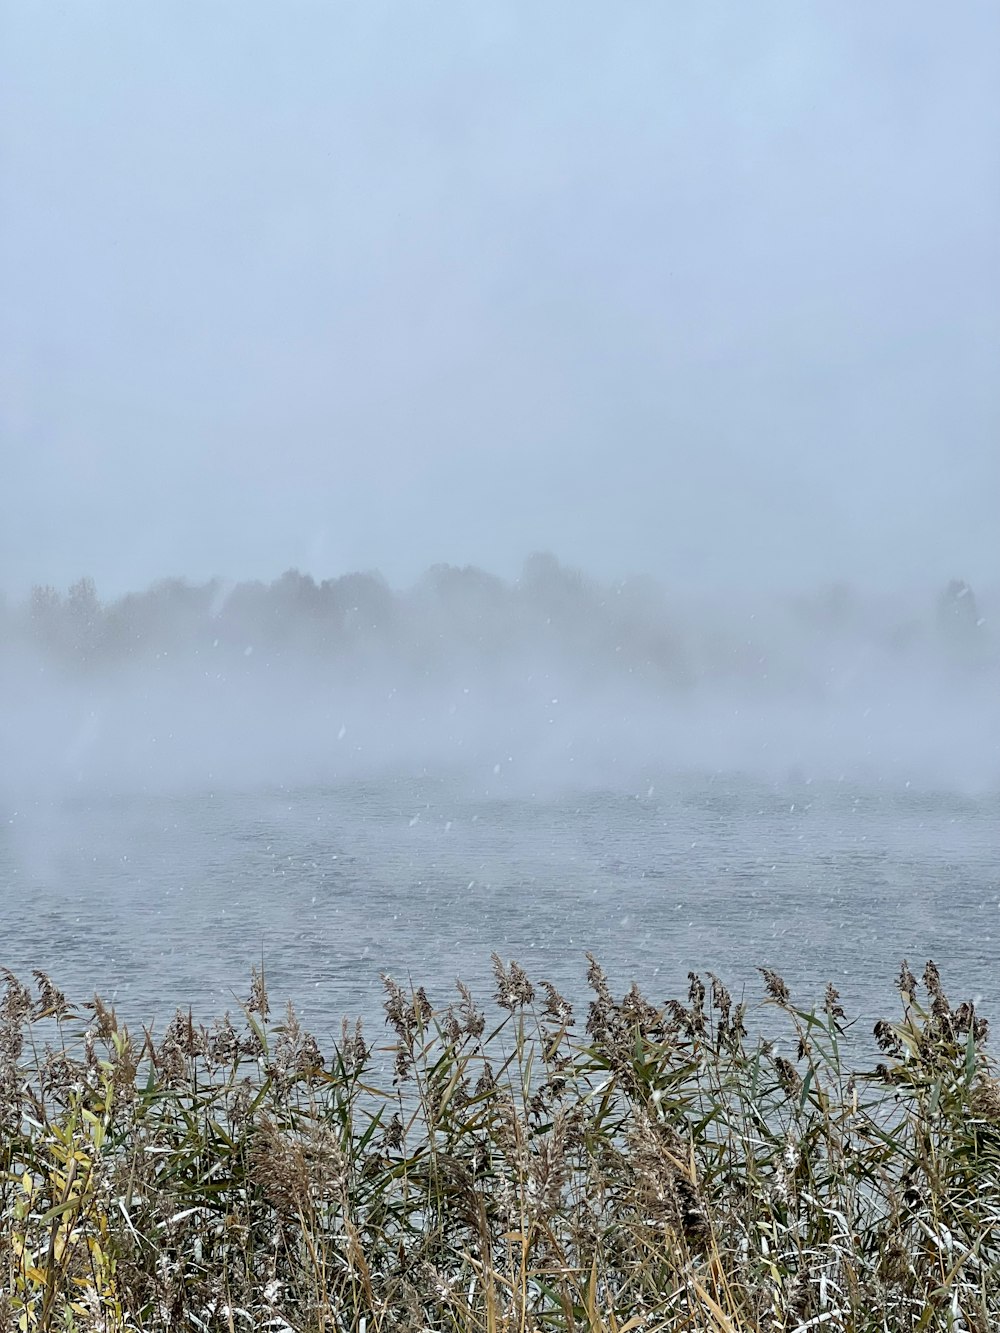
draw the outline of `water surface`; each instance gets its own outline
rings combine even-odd
[[[903,954],[917,970],[934,956],[955,999],[980,996],[988,1014],[1000,1015],[1000,982],[995,964],[1000,933],[1000,803],[995,795],[969,796],[844,783],[769,783],[719,776],[664,780],[634,791],[514,795],[453,779],[359,782],[336,786],[120,796],[72,794],[8,805],[0,834],[0,888],[5,911],[1,964],[23,973],[41,966],[78,1000],[98,988],[131,1018],[162,1023],[177,1003],[212,1017],[244,996],[250,967],[264,959],[273,1001],[292,997],[321,1038],[338,1031],[341,1015],[360,1013],[378,1022],[381,970],[426,985],[434,1000],[447,1000],[456,975],[487,996],[491,949],[582,999],[586,949],[596,952],[619,988],[635,979],[655,1000],[686,992],[688,969],[713,969],[737,991],[759,994],[758,964],[778,968],[802,1002],[818,1001],[828,978],[838,986],[849,1009],[869,1016],[893,1008],[892,981]]]

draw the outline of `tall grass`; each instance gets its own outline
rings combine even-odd
[[[781,1330],[996,1330],[1000,1322],[1000,1088],[984,1046],[987,1026],[968,1003],[953,1009],[930,962],[919,987],[904,963],[898,982],[902,1012],[874,1030],[882,1061],[850,1073],[842,1049],[847,1020],[832,986],[815,1009],[797,1006],[779,975],[763,972],[766,1039],[747,1035],[748,1017],[717,978],[691,976],[687,1000],[653,1004],[634,989],[616,999],[597,961],[589,959],[590,1006],[578,1020],[556,989],[495,958],[496,993],[490,1019],[460,983],[453,1003],[435,1010],[425,992],[385,979],[388,1044],[371,1051],[360,1028],[348,1029],[326,1059],[290,1008],[275,1020],[260,973],[235,1024],[227,1014],[209,1030],[179,1012],[161,1035],[130,1032],[99,999],[77,1009],[39,972],[33,992],[8,972],[0,1011],[1,1325],[24,1330],[101,1329],[452,1331],[494,1333]]]

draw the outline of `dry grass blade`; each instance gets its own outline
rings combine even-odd
[[[287,1329],[315,1333],[407,1333],[424,1327],[462,1333],[770,1333],[837,1328],[862,1333],[910,1328],[988,1333],[1000,1325],[1000,1087],[986,1047],[987,1026],[970,1003],[953,1008],[933,963],[924,970],[925,1005],[908,966],[900,974],[901,1018],[877,1024],[871,1058],[848,1070],[841,1065],[846,1015],[829,986],[815,1009],[797,1009],[780,975],[764,972],[766,1039],[746,1035],[751,1022],[716,976],[708,990],[692,973],[686,999],[651,1003],[634,986],[619,1000],[596,960],[588,959],[593,1000],[579,1037],[566,999],[499,956],[494,960],[499,1016],[493,1029],[464,985],[457,1005],[435,1013],[424,991],[385,983],[393,1072],[383,1077],[379,1055],[345,1022],[340,1046],[324,1056],[291,1009],[275,1023],[260,968],[240,1027],[227,1016],[208,1030],[183,1012],[140,1050],[101,1000],[75,1011],[47,977],[38,979],[39,1001],[7,973],[0,1065],[4,1123],[0,1252],[8,1295],[1,1317],[26,1332]],[[36,1038],[35,1027],[58,1034],[55,1049]]]

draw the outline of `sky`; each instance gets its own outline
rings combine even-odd
[[[86,573],[110,596],[167,575],[266,579],[293,565],[322,577],[371,568],[404,585],[434,562],[475,563],[508,577],[537,549],[604,576],[642,572],[685,588],[796,588],[842,578],[873,587],[997,580],[1000,560],[1000,8],[991,0],[941,3],[573,3],[195,0],[139,5],[103,0],[0,0],[0,588],[16,597],[34,583],[65,584]]]

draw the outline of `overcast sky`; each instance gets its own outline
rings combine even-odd
[[[641,570],[687,586],[799,586],[841,576],[876,585],[997,579],[1000,562],[1000,7],[992,0],[959,3],[584,3],[162,0],[145,4],[0,0],[0,584],[13,592],[90,573],[109,595],[168,574],[272,577],[293,564],[321,576],[374,567],[401,584],[435,561],[473,562],[510,576],[539,547],[605,576]]]

